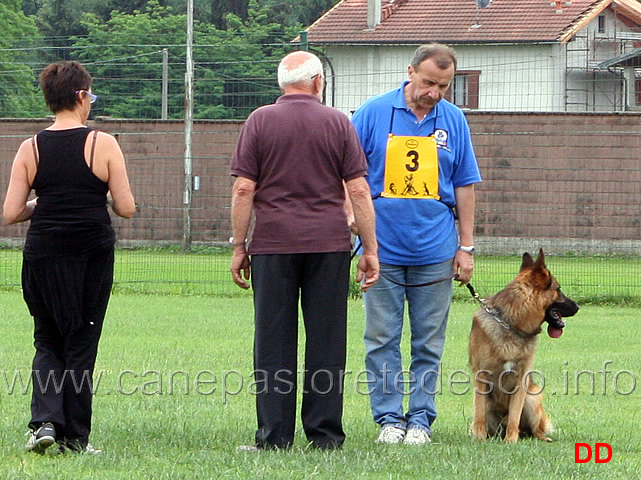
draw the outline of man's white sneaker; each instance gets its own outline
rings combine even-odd
[[[238,452],[251,453],[256,453],[260,452],[260,450],[258,446],[254,445],[241,445],[236,448],[237,453]]]
[[[94,455],[97,456],[103,454],[103,450],[97,449],[89,443],[83,447],[76,445],[67,445],[59,444],[56,453],[59,455],[65,454],[68,451],[78,454]]]
[[[405,429],[397,426],[390,425],[383,426],[377,439],[375,443],[392,444],[398,444],[402,443],[405,436]]]
[[[31,451],[39,454],[43,454],[47,448],[51,446],[55,442],[56,432],[54,427],[50,422],[46,422],[37,429],[26,434],[30,436],[25,447],[27,451]]]
[[[411,428],[407,430],[404,440],[404,444],[415,445],[421,445],[431,443],[431,440],[428,433],[424,430],[419,428]]]
[[[88,443],[85,448],[80,451],[80,453],[83,453],[89,455],[101,455],[103,454],[103,450],[94,448],[90,443]]]

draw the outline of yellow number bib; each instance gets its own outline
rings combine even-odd
[[[391,198],[440,199],[438,184],[439,169],[436,139],[432,136],[424,137],[394,136],[390,132],[387,146],[384,178],[385,184],[381,196]]]

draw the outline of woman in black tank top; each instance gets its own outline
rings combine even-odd
[[[53,124],[22,144],[15,157],[2,216],[11,224],[31,219],[23,253],[22,282],[24,299],[34,320],[33,389],[29,427],[31,432],[25,449],[41,454],[56,441],[59,451],[98,453],[89,443],[92,412],[92,377],[103,323],[112,287],[115,236],[107,206],[109,197],[114,213],[125,218],[133,217],[135,205],[127,177],[123,155],[113,136],[86,127],[92,103],[98,98],[91,92],[92,77],[79,62],[62,62],[47,66],[40,75],[40,82],[47,104],[56,117]],[[46,386],[55,384],[63,387],[55,389]],[[32,190],[36,197],[29,200]]]

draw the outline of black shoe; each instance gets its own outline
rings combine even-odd
[[[29,433],[29,439],[25,447],[27,451],[32,451],[39,454],[43,454],[47,448],[51,446],[55,441],[56,433],[55,428],[52,423],[47,422],[43,424],[36,430]]]

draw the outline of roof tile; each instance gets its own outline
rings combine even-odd
[[[381,0],[383,9],[386,13],[383,21],[373,29],[368,29],[367,22],[368,0],[342,0],[307,29],[309,43],[329,44],[342,43],[356,44],[365,43],[421,43],[433,41],[451,43],[555,42],[567,40],[582,24],[613,4],[613,0],[560,0],[561,12],[557,13],[556,2],[548,0],[494,0],[487,8],[477,8],[475,0]],[[617,0],[613,8],[619,14],[625,15],[636,23],[641,25],[641,3],[635,0]]]

